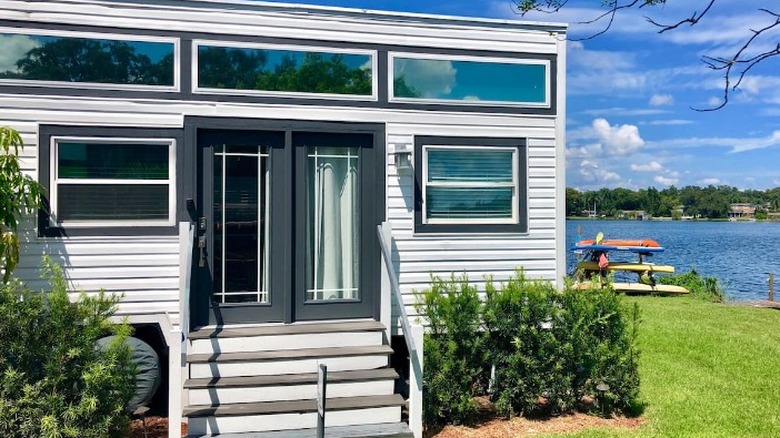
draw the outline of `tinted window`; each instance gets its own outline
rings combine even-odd
[[[174,43],[83,38],[20,34],[0,33],[0,79],[10,79],[91,83],[153,85],[174,86]]]
[[[198,87],[205,88],[270,91],[359,95],[372,95],[372,56],[364,54],[351,54],[246,48],[236,48],[209,46],[198,46]]]
[[[169,185],[123,185],[103,184],[99,185],[65,184],[58,186],[58,207],[57,216],[59,221],[95,221],[118,220],[169,220]]]
[[[97,143],[70,143],[60,142],[58,146],[58,178],[87,179],[156,179],[167,180],[169,176],[169,151],[167,145],[151,144],[119,144]]]
[[[546,65],[517,63],[407,58],[395,57],[393,61],[393,97],[398,98],[477,102],[482,101],[504,103],[523,103],[542,104],[547,102],[547,78]]]

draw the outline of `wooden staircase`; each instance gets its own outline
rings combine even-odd
[[[387,365],[392,350],[384,341],[384,325],[375,321],[357,321],[353,322],[315,323],[218,328],[206,327],[190,333],[187,353],[188,377],[184,384],[188,403],[183,412],[188,419],[190,437],[258,438],[314,436],[316,421],[317,371],[319,364],[326,364],[328,369],[326,437],[362,438],[373,437],[412,437],[409,427],[401,421],[401,409],[406,401],[393,391],[398,374]]]

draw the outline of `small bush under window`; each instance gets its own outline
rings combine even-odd
[[[417,310],[427,318],[430,324],[424,343],[425,360],[423,385],[424,421],[428,427],[450,423],[468,423],[476,419],[478,407],[473,399],[477,396],[489,396],[498,414],[506,416],[567,413],[576,410],[588,410],[604,415],[614,412],[630,412],[636,404],[639,388],[637,334],[639,319],[637,306],[627,306],[611,288],[575,290],[567,286],[560,292],[550,282],[529,279],[519,270],[510,280],[499,285],[487,281],[485,300],[480,300],[475,287],[470,285],[466,277],[453,277],[449,282],[434,277],[431,288],[418,294]]]

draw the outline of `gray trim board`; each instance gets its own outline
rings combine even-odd
[[[317,399],[302,400],[233,404],[206,406],[186,406],[182,414],[188,417],[222,416],[265,415],[270,414],[314,412],[317,408]],[[406,403],[401,395],[396,394],[384,395],[349,397],[327,399],[327,410],[332,411],[386,407],[402,406]]]
[[[495,233],[528,233],[528,189],[527,177],[528,173],[527,150],[527,142],[525,138],[462,137],[428,136],[415,136],[414,145],[414,227],[415,233],[427,234],[442,233],[474,234]],[[476,147],[485,146],[498,146],[518,149],[519,163],[519,190],[517,194],[519,220],[517,224],[424,224],[422,218],[423,201],[422,196],[422,181],[423,156],[422,149],[424,145],[472,146]]]
[[[223,377],[214,377],[187,379],[184,384],[184,388],[189,389],[222,388],[280,386],[288,386],[314,384],[318,383],[318,373],[308,373],[304,374],[293,374]],[[400,377],[393,368],[378,368],[380,369],[339,371],[329,372],[327,376],[328,384],[351,382],[361,382],[383,380],[394,380]]]
[[[331,426],[325,428],[325,438],[415,438],[406,422],[400,422],[398,423],[372,424],[352,426]],[[228,434],[210,435],[189,435],[188,438],[282,438],[311,438],[316,436],[317,431],[313,428],[307,429],[285,430],[284,431],[233,433]]]
[[[357,332],[373,332],[385,330],[384,324],[371,320],[369,321],[295,324],[255,326],[247,327],[226,328],[220,327],[206,327],[189,333],[188,339],[192,340],[239,337],[270,336],[302,334],[311,334]]]
[[[181,129],[77,126],[65,125],[40,125],[38,136],[38,181],[48,194],[51,184],[50,178],[51,136],[60,136],[100,137],[105,138],[117,137],[128,138],[173,138],[176,142],[176,224],[187,217],[186,204],[183,191],[183,181],[185,173],[184,166],[180,164],[184,158],[184,133]],[[129,225],[123,226],[99,227],[66,225],[62,226],[52,226],[49,217],[48,196],[44,195],[44,208],[39,209],[38,216],[38,236],[43,237],[134,235],[142,236],[151,235],[178,235],[177,225],[169,226],[141,227]]]
[[[383,356],[393,354],[393,349],[387,345],[371,345],[373,346],[316,348],[281,350],[270,350],[226,353],[208,353],[187,355],[187,363],[209,363],[216,362],[220,363],[235,362],[267,362],[293,360],[316,359],[339,357],[366,356]]]

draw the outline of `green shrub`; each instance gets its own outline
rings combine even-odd
[[[659,277],[659,283],[664,284],[675,285],[684,287],[689,290],[692,296],[710,302],[721,303],[725,301],[725,291],[723,285],[719,282],[717,278],[711,277],[703,277],[698,274],[696,270],[692,269],[688,272],[683,274]]]
[[[433,276],[431,288],[417,294],[417,310],[426,316],[429,324],[429,330],[425,335],[423,348],[425,360],[423,386],[423,413],[426,424],[435,425],[447,422],[458,424],[471,422],[476,418],[478,406],[474,399],[484,381],[484,367],[486,363],[484,359],[483,337],[480,332],[480,318],[481,304],[477,289],[468,283],[467,277],[457,277],[453,275],[448,282]]]
[[[464,275],[446,282],[434,277],[431,288],[418,295],[417,310],[429,319],[430,333],[425,337],[424,396],[424,419],[429,426],[445,422],[464,423],[472,421],[476,415],[475,395],[482,395],[493,365],[495,370],[491,386],[491,397],[498,413],[507,416],[533,414],[558,414],[572,411],[580,407],[588,407],[599,413],[626,412],[635,407],[639,388],[637,334],[639,322],[638,306],[625,306],[622,296],[614,293],[608,282],[606,287],[577,290],[568,284],[559,292],[549,281],[531,280],[520,269],[511,279],[497,287],[491,280],[487,279],[485,302],[479,301],[477,292]],[[603,392],[596,391],[599,384],[607,384],[609,389]]]
[[[626,412],[634,406],[638,396],[639,386],[638,364],[639,352],[636,344],[639,324],[639,310],[637,305],[629,306],[623,304],[623,295],[616,294],[607,282],[607,287],[579,290],[567,285],[559,296],[561,310],[554,328],[561,345],[561,354],[565,357],[562,380],[570,382],[571,386],[566,393],[558,397],[560,411],[572,410],[583,398],[595,401],[596,412],[608,414],[614,411]],[[597,390],[598,384],[606,384],[609,389],[601,395]]]
[[[484,315],[485,334],[491,363],[495,366],[495,375],[492,387],[496,408],[499,413],[507,416],[528,413],[536,409],[543,394],[557,403],[558,396],[563,392],[554,388],[569,386],[564,381],[557,378],[563,376],[555,370],[562,370],[564,357],[560,353],[560,344],[552,327],[554,321],[559,318],[560,308],[556,305],[557,293],[550,282],[528,280],[522,271],[518,271],[517,275],[497,289],[490,279],[486,285],[486,296]]]
[[[46,257],[42,265],[45,277],[49,280],[50,292],[34,292],[17,282],[6,283],[0,290],[0,351],[4,352],[0,359],[0,436],[47,438],[74,437],[100,438],[122,436],[129,426],[129,415],[125,407],[135,391],[135,371],[130,359],[130,349],[124,341],[131,331],[127,324],[113,324],[108,320],[114,312],[118,298],[101,293],[96,296],[88,296],[82,292],[79,302],[70,302],[67,293],[67,283],[60,267]],[[119,337],[104,350],[95,347],[96,340],[108,334],[114,334]]]

